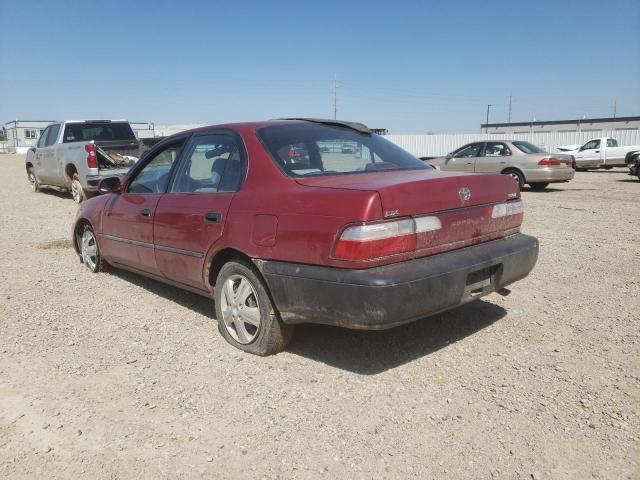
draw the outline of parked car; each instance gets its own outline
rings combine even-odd
[[[173,135],[149,150],[124,178],[105,178],[98,185],[102,194],[81,204],[73,230],[73,241],[80,258],[93,273],[108,265],[138,273],[213,298],[219,330],[228,343],[248,352],[264,355],[282,350],[290,339],[294,324],[319,323],[358,329],[386,329],[455,307],[496,291],[506,294],[506,286],[526,276],[537,262],[538,240],[519,232],[524,212],[518,187],[510,178],[500,175],[463,175],[437,171],[358,123],[300,119],[212,126]],[[317,148],[320,142],[355,143],[366,155],[356,158],[328,156]],[[305,145],[307,163],[289,162],[290,147]]]
[[[636,176],[640,181],[640,152],[636,152],[628,157],[627,161],[627,165],[629,168],[629,175]]]
[[[476,142],[465,145],[444,157],[438,157],[429,161],[443,171],[456,171],[482,173],[500,173],[509,175],[515,179],[520,187],[528,183],[532,190],[543,190],[551,183],[566,182],[572,179],[575,173],[572,167],[573,160],[571,155],[548,153],[543,149],[525,141],[514,140],[510,141],[498,141]]]
[[[628,157],[633,154],[640,151],[640,145],[632,146],[619,146],[618,142],[615,138],[603,137],[589,140],[583,145],[573,150],[567,150],[566,153],[571,154],[575,157],[576,170],[583,170],[599,168],[610,169],[614,167],[626,166]]]
[[[42,134],[36,146],[27,152],[25,163],[27,175],[33,190],[37,191],[43,186],[63,188],[71,192],[75,202],[79,203],[96,191],[99,180],[107,176],[124,176],[140,154],[140,145],[129,123],[125,121],[93,120],[95,121],[65,121],[49,125]]]

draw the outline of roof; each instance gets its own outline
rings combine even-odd
[[[640,121],[640,116],[633,116],[629,117],[614,117],[592,118],[587,118],[567,120],[557,120],[541,121],[523,122],[501,123],[495,123],[481,124],[481,128],[517,126],[544,125],[570,124],[583,123],[608,123],[619,122]]]
[[[231,129],[257,129],[266,127],[272,125],[297,124],[302,123],[320,123],[329,125],[346,127],[364,133],[370,133],[369,129],[364,124],[353,122],[349,122],[337,120],[314,119],[302,118],[288,118],[286,119],[277,119],[261,121],[245,122],[218,124],[204,126],[180,132],[180,134],[186,133],[206,131],[212,129],[222,129],[226,128]]]

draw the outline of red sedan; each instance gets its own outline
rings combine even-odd
[[[527,275],[537,262],[538,240],[520,233],[523,212],[517,183],[507,176],[440,172],[359,124],[329,120],[301,119],[211,126],[174,135],[157,144],[140,159],[123,180],[108,177],[98,185],[103,194],[81,204],[73,231],[74,244],[82,261],[94,273],[106,265],[126,269],[213,298],[220,332],[230,344],[261,356],[285,349],[295,324],[313,322],[362,329],[384,329],[425,317],[497,291]],[[345,143],[355,147],[350,153],[342,153]]]

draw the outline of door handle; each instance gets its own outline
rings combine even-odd
[[[595,150],[594,153],[600,153],[600,151],[599,150]]]
[[[217,212],[208,212],[204,214],[205,223],[220,223],[221,219],[221,214]]]
[[[150,209],[143,209],[140,211],[140,215],[143,217],[147,218],[151,217],[151,213]]]

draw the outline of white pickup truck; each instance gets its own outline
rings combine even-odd
[[[592,168],[602,168],[609,169],[617,166],[624,167],[628,156],[636,152],[640,151],[640,145],[632,146],[618,146],[618,141],[613,138],[603,137],[590,140],[580,147],[574,150],[564,151],[563,152],[574,156],[576,170],[580,170]]]
[[[96,192],[99,180],[108,176],[124,176],[140,155],[141,146],[128,121],[94,120],[85,121],[65,121],[50,124],[42,134],[36,147],[31,148],[26,154],[26,171],[33,190],[38,191],[42,185],[70,191],[75,202],[79,203]]]

